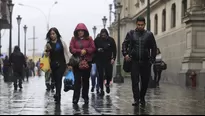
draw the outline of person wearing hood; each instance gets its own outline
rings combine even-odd
[[[55,84],[56,92],[54,96],[54,101],[55,99],[56,104],[59,104],[61,99],[61,95],[62,81],[63,76],[67,66],[69,69],[69,54],[66,43],[61,39],[61,36],[57,28],[53,27],[48,32],[46,36],[47,42],[45,51],[45,55],[49,56],[50,60],[50,65],[52,73],[52,77],[54,80]]]
[[[74,33],[74,37],[72,37],[70,44],[70,51],[72,55],[79,58],[81,63],[81,61],[85,61],[87,65],[87,67],[85,68],[83,68],[79,65],[73,66],[73,70],[75,79],[74,85],[73,104],[77,104],[79,100],[80,96],[81,84],[82,82],[82,97],[84,100],[85,104],[88,104],[89,100],[88,94],[89,90],[89,81],[91,69],[92,59],[95,51],[95,47],[94,42],[91,36],[89,36],[89,33],[87,28],[84,23],[79,23],[75,29]],[[82,76],[82,80],[81,78]]]
[[[104,76],[106,79],[106,85],[105,83],[106,88],[106,92],[109,93],[110,93],[110,82],[112,79],[113,65],[115,61],[116,57],[116,44],[113,38],[109,36],[108,31],[106,29],[102,29],[100,33],[100,36],[96,38],[94,42],[95,42],[96,49],[95,60],[99,74],[99,85],[101,90],[100,91],[100,95],[103,96],[104,96],[104,92],[103,88]],[[105,73],[105,77],[104,75]]]
[[[21,90],[22,88],[23,72],[24,66],[27,67],[24,55],[23,54],[20,50],[21,49],[17,46],[15,46],[14,49],[13,54],[12,52],[9,58],[9,61],[12,67],[14,76],[13,79],[14,77],[14,90],[17,90],[18,85]],[[17,81],[19,82],[17,86]]]

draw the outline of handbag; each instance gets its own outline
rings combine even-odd
[[[126,61],[124,58],[123,65],[123,70],[128,73],[131,72],[132,66],[132,65],[131,61]]]
[[[163,60],[161,64],[160,67],[161,65],[161,70],[166,70],[167,69],[167,65]]]
[[[70,59],[69,64],[74,67],[78,66],[80,62],[80,58],[78,56],[72,55]]]
[[[50,70],[50,61],[49,56],[47,56],[44,54],[42,58],[40,60],[40,69],[44,72],[46,72]]]
[[[90,68],[89,64],[88,64],[87,60],[83,59],[81,61],[80,59],[79,68],[79,69],[84,70],[86,70]]]
[[[132,61],[126,61],[124,57],[123,66],[123,70],[128,73],[131,72],[132,66]],[[131,41],[133,40],[130,40],[130,44],[127,49],[128,52],[129,50],[129,56],[130,56],[132,48],[131,44],[132,46],[132,42]],[[133,34],[133,31],[130,31],[130,34]]]
[[[69,62],[70,65],[74,67],[78,67],[81,59],[80,56],[76,55],[73,54],[70,59]],[[77,41],[80,47],[81,50],[83,46],[80,40]]]

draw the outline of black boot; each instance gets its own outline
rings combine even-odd
[[[132,102],[132,106],[139,106],[139,100],[137,99],[136,98],[133,104]]]
[[[74,105],[78,104],[78,100],[77,99],[73,99],[73,104],[76,104]]]
[[[91,92],[94,92],[94,87],[92,87],[91,90]]]
[[[46,84],[46,90],[49,91],[50,91],[50,87],[51,89],[50,84]]]
[[[145,98],[141,98],[140,100],[140,104],[143,106],[147,105],[146,104]]]
[[[54,98],[54,102],[55,100],[56,104],[60,104],[61,99],[61,95],[56,95],[55,93]]]
[[[109,84],[106,84],[106,91],[109,95],[110,91],[110,87]]]

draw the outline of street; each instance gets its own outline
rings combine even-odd
[[[15,92],[12,83],[4,83],[2,75],[0,78],[0,114],[3,115],[74,115],[72,114],[81,115],[131,115],[135,114],[136,115],[178,115],[200,115],[205,114],[205,99],[204,101],[205,95],[203,91],[186,88],[186,89],[173,85],[161,84],[160,88],[152,89],[148,90],[146,99],[147,103],[145,107],[133,107],[132,104],[133,100],[132,97],[131,84],[131,80],[128,78],[125,79],[125,83],[121,84],[113,84],[111,88],[111,93],[102,97],[97,96],[96,93],[90,93],[89,97],[90,97],[89,105],[84,105],[84,102],[81,97],[78,105],[73,105],[72,100],[73,90],[65,93],[62,87],[62,97],[60,105],[56,105],[53,98],[54,93],[46,92],[46,88],[44,82],[44,77],[30,77],[28,82],[23,82],[23,89]]]

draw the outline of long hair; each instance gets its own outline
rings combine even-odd
[[[81,31],[84,31],[84,36],[82,36],[86,39],[90,38],[89,37],[89,32],[85,30],[83,30]],[[78,38],[79,34],[78,36],[78,33],[80,30],[76,30],[74,33],[74,37],[77,38]]]
[[[61,36],[57,28],[54,27],[50,29],[46,35],[46,40],[49,41],[51,40],[50,35],[51,31],[54,31],[56,33],[58,41],[61,37]]]

